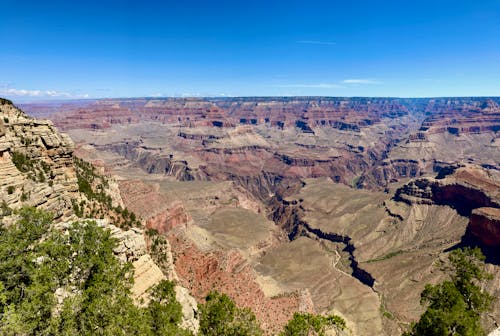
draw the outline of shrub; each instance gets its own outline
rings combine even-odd
[[[341,317],[334,315],[324,316],[307,313],[295,313],[292,319],[288,322],[280,336],[304,336],[313,335],[324,336],[328,328],[336,328],[341,330],[345,329],[346,325],[345,321]]]
[[[205,336],[219,336],[240,335],[244,336],[249,335],[262,335],[262,331],[252,311],[247,308],[242,309],[236,306],[234,302],[226,295],[214,291],[207,295],[205,304],[199,305],[200,317],[200,333]]]
[[[492,296],[481,289],[481,283],[491,278],[490,274],[486,273],[484,269],[484,257],[478,248],[472,249],[467,248],[456,250],[450,253],[449,260],[451,267],[446,270],[451,271],[450,279],[436,285],[426,285],[424,290],[421,294],[421,304],[428,306],[418,322],[412,325],[410,330],[402,335],[409,336],[457,335],[468,336],[477,336],[486,334],[480,324],[481,314],[489,310],[492,300]]]
[[[0,226],[0,335],[189,335],[190,333],[178,327],[181,317],[181,307],[175,298],[174,286],[171,282],[163,281],[152,290],[151,301],[147,307],[142,308],[135,306],[129,293],[132,282],[131,264],[119,262],[113,252],[116,242],[109,231],[99,227],[92,221],[72,223],[66,235],[52,228],[52,216],[46,212],[32,208],[24,207],[19,212],[19,220],[13,225],[6,227]],[[70,294],[59,304],[54,294],[59,287],[65,289]]]
[[[33,161],[28,158],[27,156],[22,153],[14,151],[13,153],[12,151],[12,161],[18,170],[24,173],[28,172],[29,171],[33,168]]]

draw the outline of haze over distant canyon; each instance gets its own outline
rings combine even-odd
[[[487,268],[494,276],[488,288],[497,299],[500,294],[499,250],[500,242],[500,97],[391,98],[293,97],[236,97],[232,98],[129,98],[67,101],[17,104],[29,115],[38,119],[50,119],[58,130],[68,134],[75,144],[74,155],[93,164],[116,182],[113,194],[145,223],[146,228],[157,230],[170,244],[172,268],[180,285],[199,302],[212,289],[227,293],[238,305],[251,308],[267,334],[278,333],[296,311],[337,314],[344,318],[353,335],[398,335],[423,312],[418,298],[426,283],[437,283],[445,278],[441,265],[450,251],[460,246],[480,246],[487,257]],[[493,330],[500,322],[500,303],[496,299],[492,312],[481,321],[487,330]],[[44,141],[48,152],[56,146]]]

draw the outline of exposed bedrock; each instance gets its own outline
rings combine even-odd
[[[475,166],[466,166],[450,170],[445,174],[438,174],[439,179],[426,178],[412,181],[398,189],[393,199],[410,204],[429,204],[446,205],[455,209],[459,214],[470,218],[468,232],[477,238],[484,244],[488,246],[500,246],[500,185],[497,179],[486,169]]]
[[[160,234],[164,234],[176,227],[181,226],[186,226],[192,219],[191,217],[181,202],[175,202],[170,205],[168,209],[157,214],[153,216],[146,221],[146,227],[151,228],[157,230]]]
[[[72,215],[72,199],[79,199],[77,179],[73,163],[73,141],[65,134],[58,133],[50,121],[33,119],[6,100],[0,100],[0,202],[6,208],[17,209],[24,205],[34,206],[52,212],[59,221]]]
[[[157,173],[175,177],[178,181],[203,180],[207,179],[200,170],[192,171],[187,162],[183,160],[175,160],[172,155],[159,153],[160,149],[143,147],[139,142],[125,142],[127,143],[112,144],[96,147],[99,149],[110,151],[118,154],[130,160],[149,173]]]
[[[471,234],[481,239],[484,244],[491,247],[500,247],[500,208],[481,207],[473,210],[470,218],[469,227]]]
[[[290,240],[293,240],[300,236],[307,236],[314,239],[322,239],[331,242],[345,244],[343,251],[348,252],[350,264],[352,271],[351,275],[365,285],[372,287],[376,281],[371,274],[359,267],[359,265],[354,255],[355,247],[350,236],[329,232],[324,232],[320,229],[311,227],[308,223],[301,219],[302,217],[303,209],[300,204],[300,202],[294,201],[290,202],[283,199],[274,209],[271,214],[271,219],[283,229],[287,232]]]
[[[385,187],[392,183],[397,181],[402,178],[413,178],[421,176],[425,168],[422,163],[416,160],[396,159],[397,160],[386,159],[379,163],[373,165],[373,167],[363,174],[357,182],[356,187],[362,187],[366,189],[377,189],[377,187]]]

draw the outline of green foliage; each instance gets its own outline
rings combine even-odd
[[[30,144],[34,141],[30,138],[29,138],[21,136],[21,143],[26,146],[32,145]]]
[[[81,193],[85,194],[88,200],[93,201],[85,206],[80,205],[79,209],[73,203],[73,208],[77,216],[83,218],[94,218],[99,215],[104,216],[104,210],[105,208],[107,213],[114,212],[118,215],[114,224],[125,229],[135,226],[140,226],[140,222],[134,213],[126,209],[122,209],[120,206],[116,207],[112,207],[112,197],[104,191],[109,187],[109,183],[106,177],[98,173],[92,164],[81,159],[75,157],[74,160],[78,186]]]
[[[466,248],[453,251],[449,256],[452,273],[449,280],[437,285],[427,285],[421,295],[421,304],[427,305],[427,309],[417,323],[413,324],[410,331],[403,335],[408,336],[456,335],[469,336],[484,335],[485,333],[480,324],[481,314],[489,310],[493,296],[481,289],[480,285],[482,281],[492,278],[484,269],[484,257],[478,248],[472,249]]]
[[[345,321],[341,317],[334,315],[325,316],[319,315],[315,315],[308,313],[295,313],[292,319],[288,322],[280,336],[303,336],[316,335],[321,336],[325,335],[327,329],[334,328],[344,330],[346,326]]]
[[[12,211],[12,209],[10,208],[5,200],[3,200],[0,206],[1,213],[0,211],[0,217],[7,216],[11,215]]]
[[[367,263],[371,263],[381,261],[386,260],[401,254],[405,251],[402,250],[398,250],[398,251],[391,252],[385,255],[378,258],[368,260]]]
[[[12,161],[18,170],[23,173],[27,173],[29,178],[36,182],[40,182],[44,183],[46,180],[46,176],[50,171],[50,165],[42,160],[38,160],[32,159],[23,153],[14,151],[12,154]],[[21,138],[21,142],[26,145],[32,144],[30,139]]]
[[[96,172],[94,166],[90,163],[83,160],[75,157],[74,160],[77,176],[79,191],[85,194],[89,200],[94,199],[100,202],[106,204],[109,208],[111,205],[111,197],[104,192],[104,189],[108,186],[108,182],[105,177],[101,175]],[[94,190],[93,186],[95,187],[96,191]]]
[[[200,321],[200,334],[206,336],[253,335],[262,335],[262,331],[252,311],[247,308],[238,308],[235,304],[227,295],[216,292],[212,292],[207,295],[205,304],[199,305]]]
[[[24,188],[23,191],[21,195],[20,200],[23,201],[23,202],[28,200],[28,194],[24,192]]]
[[[24,173],[26,173],[30,171],[34,168],[34,161],[30,159],[25,155],[22,153],[14,151],[13,153],[12,151],[12,161],[18,170]]]
[[[42,183],[46,182],[46,178],[44,172],[40,170],[38,174],[38,181]]]
[[[0,307],[0,334],[35,334],[37,330],[47,328],[54,300],[52,293],[58,283],[51,271],[49,264],[53,265],[55,270],[59,267],[55,265],[61,260],[51,260],[44,262],[41,258],[45,253],[43,244],[37,244],[47,231],[52,219],[49,214],[30,208],[24,208],[19,211],[20,218],[17,224],[7,229],[3,228],[0,237],[0,282],[3,288],[2,293],[3,303]]]
[[[130,295],[132,269],[130,264],[121,264],[113,254],[116,242],[108,230],[104,230],[91,221],[72,223],[66,235],[52,228],[52,215],[33,208],[23,208],[18,212],[19,218],[16,224],[8,227],[0,226],[0,335],[190,335],[187,331],[180,329],[178,325],[181,319],[181,308],[175,297],[173,283],[165,281],[152,290],[152,299],[148,307],[140,308],[134,305]],[[58,303],[55,293],[60,290],[69,294]]]
[[[148,309],[150,317],[150,326],[154,335],[191,335],[191,333],[185,330],[180,329],[178,326],[182,319],[182,308],[175,296],[174,285],[172,282],[164,280],[159,283],[151,292],[150,302],[148,306]]]

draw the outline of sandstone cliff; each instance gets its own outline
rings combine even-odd
[[[453,208],[462,215],[470,218],[468,231],[486,245],[497,249],[500,248],[500,184],[498,180],[496,171],[470,165],[464,165],[450,170],[450,175],[439,174],[437,178],[431,178],[419,179],[412,181],[398,189],[393,198],[410,204],[428,204],[447,205]]]
[[[77,172],[82,167],[76,167],[73,155],[74,144],[68,136],[58,132],[50,121],[37,120],[29,117],[7,100],[0,98],[0,215],[3,221],[7,223],[15,218],[14,210],[26,205],[44,209],[54,214],[59,229],[66,230],[72,221],[78,220],[74,205],[82,202],[89,202],[87,196],[79,191]],[[100,226],[110,230],[113,236],[117,238],[118,244],[114,251],[119,260],[132,263],[135,269],[132,295],[140,305],[148,300],[148,290],[162,280],[166,279],[176,281],[175,270],[165,275],[149,254],[143,230],[139,228],[124,230],[112,224],[117,215],[106,214],[103,219],[87,218],[97,221]],[[196,332],[200,326],[196,316],[197,306],[196,302],[186,289],[178,285],[175,288],[177,299],[182,304],[183,318],[182,326]],[[113,208],[123,206],[116,182],[106,183],[106,195],[111,194],[109,207]],[[164,248],[167,256],[166,264],[173,264],[168,243]],[[71,294],[58,289],[56,296],[59,301]]]
[[[72,157],[73,143],[68,136],[57,132],[50,121],[43,121],[30,118],[7,101],[1,100],[0,107],[0,199],[4,206],[14,209],[27,205],[39,207],[54,213],[57,218],[66,218],[72,215],[71,204],[71,199],[79,198],[77,181]]]

